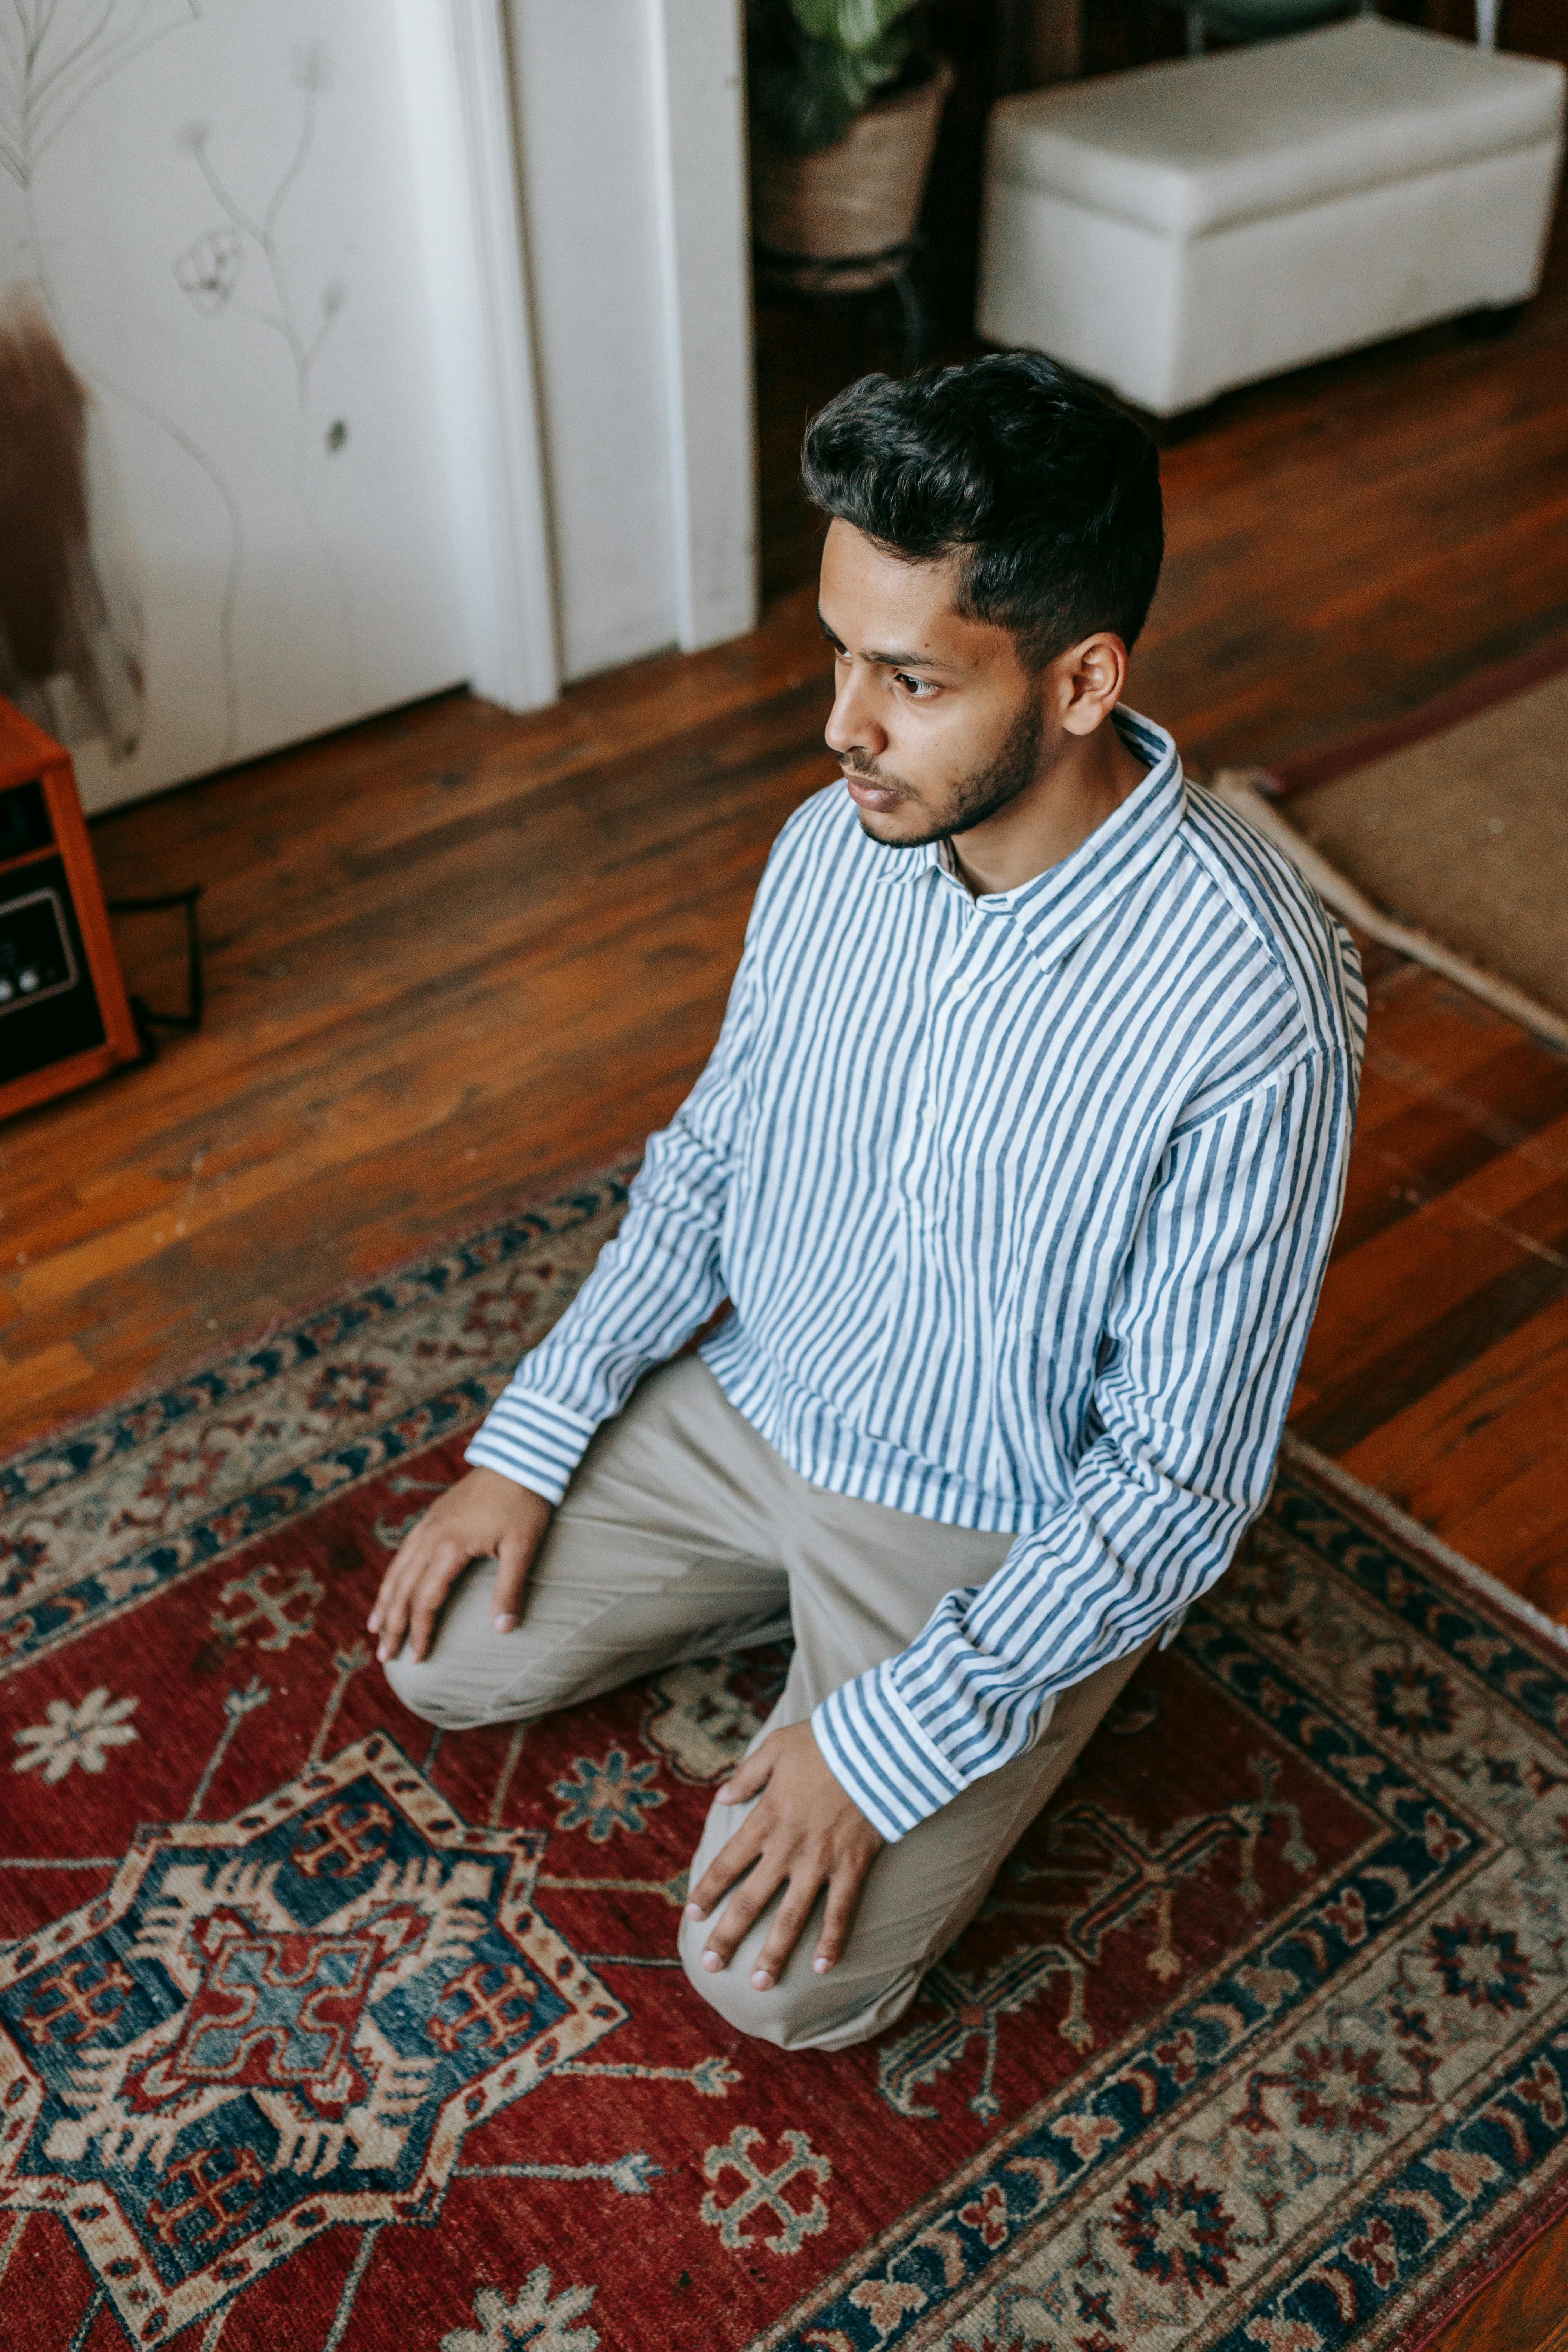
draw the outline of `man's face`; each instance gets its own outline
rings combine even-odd
[[[1009,630],[961,615],[953,609],[959,560],[910,563],[888,555],[852,526],[836,519],[827,532],[821,570],[819,616],[835,653],[836,701],[824,734],[841,763],[865,833],[885,845],[911,847],[971,829],[1006,806],[1041,773],[1049,761],[1043,683],[1024,669]]]

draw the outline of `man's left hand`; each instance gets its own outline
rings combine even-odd
[[[742,1876],[708,1939],[701,1964],[713,1971],[726,1966],[752,1926],[781,1886],[785,1890],[750,1980],[759,1991],[773,1988],[803,1932],[820,1889],[826,1887],[826,1910],[813,1960],[814,1970],[822,1974],[843,1955],[863,1881],[884,1841],[843,1789],[823,1758],[808,1720],[770,1734],[718,1793],[716,1801],[735,1805],[760,1800],[692,1891],[687,1916],[704,1919]]]

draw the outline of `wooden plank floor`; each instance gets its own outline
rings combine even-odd
[[[159,1063],[0,1130],[5,1259],[2,1433],[10,1440],[108,1397],[632,1146],[679,1101],[711,1043],[761,860],[780,821],[826,772],[817,745],[826,684],[809,614],[793,600],[741,651],[645,667],[534,720],[514,723],[458,697],[126,814],[98,828],[110,889],[187,877],[206,879],[213,1009],[202,1037],[169,1045]],[[1350,1197],[1295,1406],[1297,1430],[1544,1608],[1568,1617],[1568,1490],[1561,1406],[1568,1391],[1568,1063],[1455,988],[1381,952],[1368,956],[1374,1010]],[[179,985],[175,936],[144,919],[124,928],[133,984],[167,1002]]]
[[[517,720],[454,696],[110,816],[94,833],[110,894],[205,884],[211,1013],[200,1037],[170,1043],[158,1064],[0,1128],[0,1443],[16,1444],[616,1155],[672,1111],[710,1049],[765,848],[791,807],[834,772],[820,744],[828,678],[807,584],[795,586],[751,638],[697,657],[665,656],[572,691],[550,712]],[[1543,299],[1511,339],[1480,344],[1448,329],[1230,400],[1164,457],[1171,556],[1131,693],[1204,764],[1281,757],[1407,710],[1460,677],[1568,628],[1568,252],[1560,235]],[[1300,1433],[1544,1609],[1568,1621],[1568,1062],[1430,974],[1375,956],[1372,1036],[1349,1205],[1294,1410]],[[1562,2309],[1568,2231],[1557,2230],[1445,2335],[1442,2352],[1541,2352]],[[803,572],[811,547],[780,473],[805,373],[785,364],[789,312],[762,320],[773,578]],[[158,1003],[178,996],[178,941],[152,917],[119,927],[132,983]]]
[[[760,632],[703,656],[666,656],[571,691],[553,710],[518,721],[457,696],[112,815],[94,829],[110,893],[205,882],[212,1010],[203,1036],[169,1044],[159,1064],[0,1129],[0,1443],[38,1431],[632,1143],[672,1108],[707,1053],[765,847],[789,807],[833,771],[819,743],[828,678],[806,586],[777,599]],[[1171,525],[1168,572],[1135,667],[1133,693],[1202,763],[1281,756],[1406,709],[1459,677],[1568,625],[1568,253],[1560,238],[1546,295],[1513,338],[1477,344],[1446,331],[1238,397],[1163,460]],[[1300,1427],[1514,1580],[1565,1607],[1558,1472],[1546,1398],[1563,1380],[1563,1065],[1420,974],[1389,972],[1381,984],[1354,1193],[1302,1390]],[[119,926],[132,981],[156,1003],[178,996],[177,938],[148,916]],[[775,421],[799,383],[763,389]]]
[[[1538,1044],[1474,998],[1380,950],[1366,952],[1373,1011],[1349,1195],[1293,1408],[1294,1429],[1548,1613],[1568,1624],[1568,1456],[1563,1408],[1568,1400],[1568,1058]]]

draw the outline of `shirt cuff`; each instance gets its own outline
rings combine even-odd
[[[894,1661],[888,1661],[837,1688],[816,1707],[810,1721],[823,1758],[845,1790],[887,1842],[894,1843],[959,1794],[964,1784],[911,1713],[897,1689],[890,1672]]]
[[[466,1449],[464,1458],[469,1465],[493,1469],[536,1492],[553,1504],[559,1504],[595,1431],[596,1423],[541,1394],[512,1384],[500,1396]]]

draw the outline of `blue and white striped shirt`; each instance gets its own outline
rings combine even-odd
[[[871,841],[839,783],[811,798],[784,825],[761,884],[721,1035],[707,1069],[669,1127],[652,1138],[621,1229],[562,1322],[521,1363],[467,1454],[558,1500],[593,1433],[650,1366],[675,1354],[727,1296],[734,1310],[701,1350],[730,1401],[805,1479],[831,1491],[1016,1539],[988,1582],[949,1593],[909,1648],[836,1690],[812,1718],[833,1772],[885,1838],[895,1839],[1040,1736],[1055,1694],[1139,1644],[1215,1580],[1264,1499],[1343,1193],[1366,1007],[1354,947],[1285,860],[1213,796],[1186,783],[1171,738],[1145,720],[1118,712],[1122,739],[1152,767],[1133,793],[1067,859],[1016,888],[972,898],[942,845],[905,851]]]

